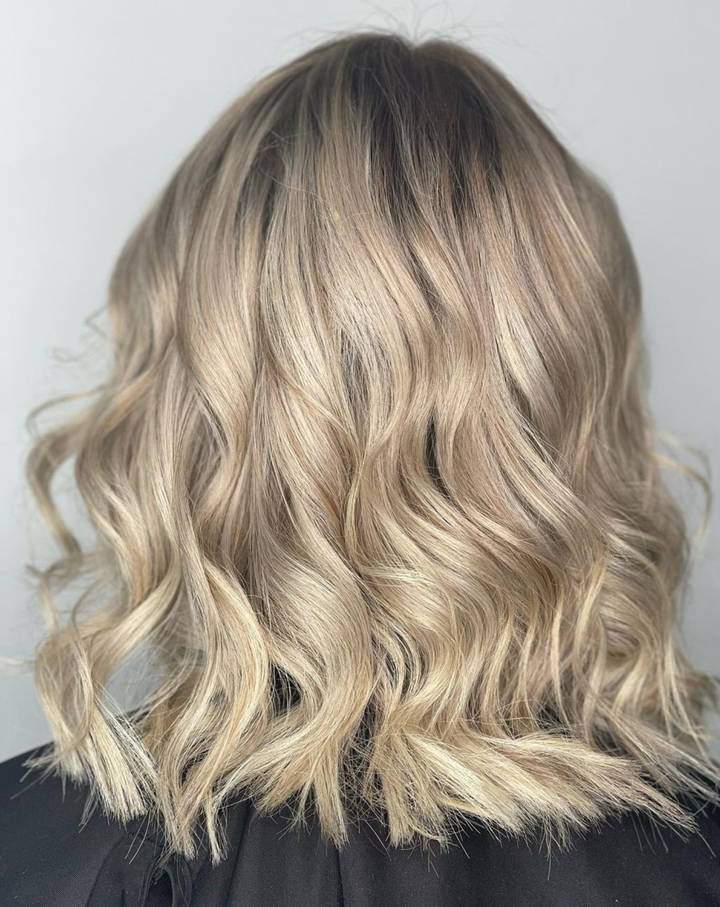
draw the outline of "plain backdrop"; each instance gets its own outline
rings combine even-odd
[[[616,196],[641,267],[651,371],[651,403],[658,426],[707,455],[715,477],[720,471],[718,260],[720,256],[717,95],[720,88],[720,5],[714,0],[489,0],[483,3],[370,3],[347,0],[270,0],[264,3],[202,0],[4,0],[0,33],[2,126],[0,273],[2,400],[0,567],[0,656],[31,657],[44,627],[24,566],[32,560],[45,565],[56,552],[23,482],[23,460],[29,438],[23,423],[29,410],[53,394],[84,389],[103,373],[102,355],[78,363],[73,357],[99,342],[84,320],[103,305],[110,270],[124,238],[180,160],[228,103],[254,80],[337,30],[364,27],[396,28],[414,37],[443,35],[463,40],[501,66],[572,151],[604,177]],[[689,653],[701,668],[720,674],[720,516],[715,515],[684,606],[684,635]],[[0,760],[46,741],[49,734],[29,674],[0,678]],[[702,499],[688,482],[668,478],[696,527]],[[69,496],[71,472],[59,475],[57,489],[69,520],[82,522],[81,510]]]

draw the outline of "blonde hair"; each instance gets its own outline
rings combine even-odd
[[[221,807],[242,790],[265,813],[292,802],[297,823],[313,805],[324,836],[343,846],[349,819],[373,813],[387,821],[390,843],[442,842],[463,816],[516,835],[538,823],[559,840],[613,813],[636,809],[686,830],[695,824],[675,795],[685,790],[710,800],[719,769],[706,750],[705,710],[717,707],[716,678],[692,669],[678,640],[678,608],[692,554],[685,521],[659,470],[678,461],[659,454],[648,406],[638,270],[616,205],[605,183],[576,160],[494,65],[454,40],[435,38],[418,43],[397,34],[369,31],[337,35],[265,76],[230,106],[190,152],[127,241],[111,277],[107,306],[114,352],[112,372],[80,413],[34,439],[26,468],[35,497],[64,554],[46,570],[35,570],[52,627],[36,658],[36,679],[55,745],[31,764],[89,783],[92,796],[120,820],[148,813],[162,821],[170,850],[193,855],[199,823],[205,824],[214,861],[223,855]],[[95,531],[94,548],[86,552],[52,503],[51,480],[61,463],[73,457],[77,485]],[[157,666],[157,677],[140,709],[117,709],[107,687],[119,669],[137,654]],[[63,621],[53,593],[83,575],[95,578]]]

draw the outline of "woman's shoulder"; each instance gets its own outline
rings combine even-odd
[[[137,888],[144,883],[143,869],[149,869],[158,851],[157,842],[142,835],[142,822],[138,821],[125,825],[108,818],[97,808],[88,812],[88,790],[53,773],[46,776],[28,769],[26,762],[45,748],[40,747],[0,763],[0,905],[39,907],[46,904],[55,907],[111,906],[115,903],[102,894],[108,890],[108,872],[116,877],[109,884],[115,887],[131,882]],[[126,880],[118,871],[126,862],[131,869]]]
[[[43,778],[25,767],[30,751],[0,764],[0,906],[111,907],[122,904],[209,907],[220,905],[293,907],[429,907],[490,905],[500,907],[530,902],[536,907],[613,907],[617,904],[677,907],[720,906],[720,809],[710,803],[696,810],[697,832],[685,835],[636,813],[624,813],[573,839],[569,848],[560,849],[529,838],[512,838],[492,833],[481,825],[466,826],[450,848],[389,848],[382,824],[369,820],[352,826],[348,844],[338,849],[321,842],[316,822],[293,832],[287,827],[288,811],[263,816],[245,799],[226,807],[227,858],[215,867],[202,851],[195,861],[175,860],[156,884],[156,868],[161,845],[140,819],[125,826],[106,817],[98,808],[86,815],[87,789],[53,775]]]
[[[641,907],[720,907],[720,810],[717,805],[706,803],[691,809],[697,821],[697,831],[682,833],[641,813],[627,812],[605,820],[583,833],[574,834],[568,846],[562,849],[554,842],[544,842],[540,833],[519,838],[493,833],[478,824],[466,829],[448,851],[438,852],[436,847],[430,857],[417,848],[409,853],[393,850],[364,860],[361,847],[349,851],[345,859],[357,880],[368,879],[362,868],[372,865],[376,898],[366,904],[418,905],[489,905],[507,907],[530,903],[535,907],[615,907],[621,905]],[[368,837],[365,847],[374,849]]]

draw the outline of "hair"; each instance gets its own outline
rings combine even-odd
[[[560,841],[610,815],[636,809],[682,830],[695,826],[678,793],[717,798],[718,766],[707,753],[706,714],[717,705],[717,678],[694,669],[683,653],[678,616],[693,553],[685,519],[660,470],[678,461],[660,454],[647,400],[647,359],[641,331],[641,281],[619,210],[607,185],[572,155],[495,65],[457,41],[436,37],[417,42],[390,32],[339,33],[258,80],[225,111],[184,159],[124,245],[110,278],[107,302],[113,366],[79,413],[32,439],[26,471],[41,512],[64,552],[46,569],[32,568],[51,627],[35,658],[36,683],[52,730],[53,745],[30,764],[87,783],[93,799],[120,821],[151,814],[163,823],[169,850],[192,856],[202,822],[214,862],[226,853],[221,810],[241,790],[265,814],[290,803],[297,824],[312,805],[324,837],[343,847],[354,816],[381,815],[393,844],[438,841],[444,846],[463,817],[516,836],[538,823]],[[85,551],[53,503],[50,482],[62,462],[73,459],[76,485],[93,526],[93,545]],[[134,656],[157,668],[140,708],[119,709],[107,685]],[[64,618],[55,600],[60,589],[81,576],[93,580]]]

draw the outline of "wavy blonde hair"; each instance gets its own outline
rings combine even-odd
[[[199,823],[205,822],[214,861],[223,855],[221,807],[242,790],[265,813],[292,802],[298,824],[312,803],[324,836],[342,847],[350,818],[374,813],[385,818],[392,844],[449,840],[452,827],[463,816],[518,835],[537,822],[559,840],[612,814],[635,808],[685,829],[694,826],[677,793],[714,797],[719,768],[707,752],[706,709],[717,706],[717,679],[690,667],[678,638],[678,606],[693,553],[684,519],[659,470],[679,462],[659,453],[647,401],[639,274],[616,204],[607,186],[574,158],[495,65],[454,40],[367,31],[338,34],[263,77],[229,107],[189,153],[129,238],[112,273],[107,304],[114,354],[112,372],[80,413],[34,438],[27,468],[33,494],[65,553],[46,570],[34,570],[52,627],[36,658],[37,682],[55,745],[31,764],[87,782],[95,799],[120,820],[151,813],[163,822],[170,850],[193,855]],[[69,458],[96,537],[86,552],[54,506],[50,485],[58,466]],[[129,658],[140,655],[157,668],[155,682],[136,711],[116,708],[107,685]],[[95,578],[65,621],[54,602],[58,589],[82,575]]]

